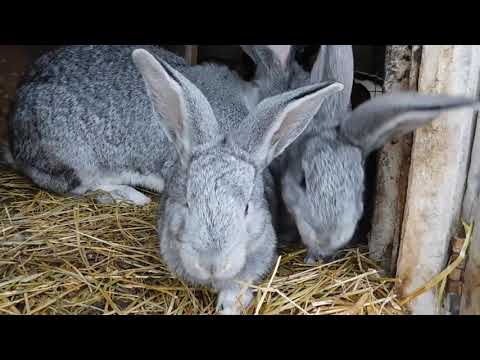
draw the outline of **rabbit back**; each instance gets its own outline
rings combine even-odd
[[[180,71],[204,92],[225,131],[235,127],[248,111],[242,104],[242,97],[236,93],[242,85],[240,78],[226,67],[211,65],[190,67],[180,57],[155,46],[91,46],[67,46],[42,56],[34,65],[19,89],[14,114],[10,122],[11,153],[16,167],[25,172],[39,185],[53,191],[67,193],[76,189],[82,193],[81,183],[98,181],[102,178],[131,178],[158,175],[169,177],[176,155],[159,124],[159,115],[153,109],[140,73],[132,61],[131,55],[134,50],[141,47]]]
[[[33,180],[53,191],[70,192],[87,178],[117,176],[121,173],[135,173],[144,174],[161,173],[163,163],[175,157],[157,121],[141,77],[131,60],[132,46],[72,46],[42,57],[35,65],[18,91],[14,113],[10,122],[11,151],[16,166],[34,178]],[[173,55],[165,55],[174,63],[182,63]],[[152,47],[162,57],[165,52]]]
[[[226,134],[230,133],[236,129],[249,112],[246,102],[244,90],[247,83],[235,72],[231,70],[225,65],[207,63],[187,68],[181,68],[183,75],[194,84],[203,94],[211,106],[220,128],[221,133]]]

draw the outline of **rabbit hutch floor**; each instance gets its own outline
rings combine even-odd
[[[92,197],[72,198],[57,196],[40,190],[24,178],[9,170],[0,170],[0,314],[214,314],[216,295],[205,289],[193,288],[171,275],[159,257],[155,227],[156,201],[144,207],[135,207],[127,204],[111,205],[98,205]],[[331,263],[308,266],[303,263],[304,250],[294,250],[282,253],[274,269],[262,284],[255,287],[257,296],[246,314],[407,314],[395,293],[395,279],[382,277],[377,266],[367,256],[366,249],[356,248],[343,251]]]

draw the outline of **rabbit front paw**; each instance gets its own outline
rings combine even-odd
[[[305,263],[309,265],[314,265],[320,263],[327,263],[333,260],[334,256],[328,255],[322,255],[318,253],[310,251],[309,250],[304,260]]]
[[[138,206],[143,206],[149,204],[151,201],[151,199],[143,194],[132,187],[123,185],[113,185],[111,186],[105,186],[99,187],[99,190],[102,190],[108,193],[108,194],[97,195],[97,202],[104,204],[111,204],[117,202],[126,202],[131,203]]]
[[[253,298],[253,293],[250,289],[246,289],[242,291],[239,289],[227,289],[219,292],[216,310],[219,315],[239,315],[248,308]]]

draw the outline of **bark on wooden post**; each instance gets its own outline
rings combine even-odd
[[[418,130],[415,134],[412,148],[411,163],[398,263],[397,274],[401,280],[400,291],[404,296],[409,294],[443,270],[447,260],[450,240],[459,222],[461,206],[465,187],[473,133],[473,110],[467,109],[444,113],[431,125]],[[427,93],[441,93],[472,96],[476,96],[480,66],[480,46],[452,45],[433,46],[425,45],[423,49],[419,81],[419,91]],[[436,289],[425,293],[410,303],[410,310],[415,314],[434,314],[436,310]]]
[[[375,197],[375,207],[372,222],[372,227],[369,238],[369,247],[370,257],[380,263],[387,272],[394,273],[395,269],[407,188],[411,149],[413,136],[408,135],[392,141],[379,151],[377,163],[378,167],[377,173]],[[399,91],[417,90],[418,72],[421,59],[422,46],[402,45],[391,45],[386,48],[385,71],[385,79],[384,88],[387,93]]]
[[[469,248],[467,261],[463,279],[464,283],[461,302],[460,314],[471,315],[480,315],[480,115],[477,119],[476,133],[472,153],[466,193],[464,198],[462,214],[463,219],[469,223],[473,222],[475,227],[472,241]]]
[[[196,65],[198,62],[198,46],[196,45],[185,45],[185,58],[188,64],[192,65]]]

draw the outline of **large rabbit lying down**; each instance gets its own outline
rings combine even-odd
[[[75,46],[65,48],[40,59],[18,93],[17,103],[10,122],[10,145],[5,154],[11,165],[26,174],[38,185],[55,192],[80,195],[88,191],[104,190],[117,200],[127,200],[139,205],[147,203],[150,199],[132,187],[137,185],[163,192],[158,227],[161,255],[172,271],[188,281],[209,286],[219,292],[217,308],[223,314],[237,314],[251,302],[251,290],[242,291],[241,284],[259,281],[269,270],[275,257],[276,241],[268,202],[265,196],[264,169],[298,137],[318,111],[325,98],[342,89],[342,84],[332,82],[310,85],[264,99],[255,106],[251,106],[253,90],[225,67],[213,66],[188,67],[179,57],[154,47],[148,47],[149,52],[129,46]]]

